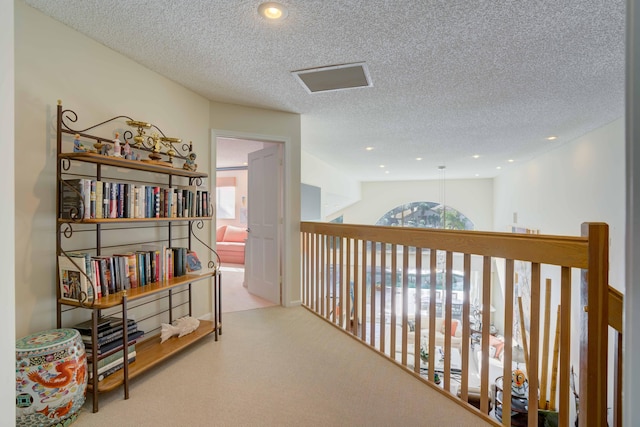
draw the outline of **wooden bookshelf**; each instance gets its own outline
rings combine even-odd
[[[208,270],[202,270],[104,296],[94,301],[79,301],[62,298],[61,281],[63,276],[70,284],[72,271],[76,287],[81,272],[90,268],[91,255],[120,256],[103,254],[108,248],[130,247],[161,242],[169,249],[177,240],[172,233],[172,227],[183,229],[182,225],[188,224],[188,234],[180,233],[179,239],[189,239],[183,246],[191,250],[193,238],[212,251],[195,233],[203,221],[211,221],[211,216],[190,216],[182,217],[120,218],[85,218],[81,219],[57,218],[56,248],[58,257],[74,252],[82,253],[86,263],[83,267],[73,264],[77,269],[65,268],[65,275],[60,273],[60,257],[56,263],[58,267],[56,295],[57,327],[73,327],[70,321],[63,321],[64,313],[84,310],[91,313],[91,336],[98,337],[97,321],[106,316],[122,316],[123,323],[141,313],[151,330],[157,330],[168,314],[170,320],[183,316],[196,316],[192,311],[192,282],[209,288],[213,321],[202,321],[195,331],[181,338],[173,337],[160,345],[160,335],[155,335],[136,343],[136,360],[128,365],[127,374],[123,368],[98,383],[98,376],[89,380],[88,390],[92,391],[93,413],[98,411],[99,393],[110,391],[122,386],[125,400],[129,398],[129,380],[157,365],[174,354],[212,334],[216,341],[222,332],[221,313],[221,277],[218,267]],[[96,183],[102,182],[104,168],[112,176],[120,173],[125,169],[148,173],[136,173],[127,183],[138,181],[144,185],[154,184],[165,189],[195,187],[189,194],[187,214],[201,213],[198,202],[203,201],[208,205],[201,211],[207,211],[210,200],[197,197],[207,173],[183,169],[181,160],[193,154],[191,145],[183,145],[182,152],[172,164],[166,147],[156,152],[156,147],[131,147],[139,155],[147,156],[151,150],[165,160],[141,161],[87,152],[62,152],[63,134],[80,135],[84,142],[91,141],[109,144],[113,142],[104,134],[113,135],[113,130],[124,127],[123,116],[117,116],[81,131],[71,129],[65,119],[75,122],[78,115],[71,110],[64,110],[60,101],[57,107],[57,132],[56,137],[57,175],[56,213],[62,217],[61,207],[69,203],[69,212],[78,211],[82,205],[71,198],[64,198],[63,182],[68,178],[89,180]],[[127,270],[120,264],[100,272],[106,280],[120,280],[119,285],[125,288],[130,268],[126,262]],[[136,244],[126,244],[127,233],[136,231]],[[95,368],[101,356],[93,354],[89,358]],[[185,260],[176,261],[177,272],[182,273]],[[80,226],[80,238],[74,237],[75,224]],[[154,261],[148,260],[142,265],[148,270]],[[124,349],[127,345],[123,335],[119,340]],[[94,286],[89,275],[85,274],[89,286]],[[165,263],[161,261],[161,268],[170,268]],[[179,250],[180,257],[185,257],[185,251]],[[158,211],[158,198],[153,206]],[[84,168],[82,163],[96,166]],[[93,194],[98,193],[96,184]],[[100,129],[102,134],[93,134]]]
[[[214,322],[200,320],[200,325],[194,332],[179,338],[173,337],[161,344],[161,340],[159,335],[154,336],[136,344],[136,360],[128,365],[128,378],[131,379],[155,366],[180,351],[200,340],[215,332]],[[124,383],[124,370],[119,370],[98,383],[98,392],[108,392],[120,386]],[[90,380],[88,387],[90,391],[94,391]]]

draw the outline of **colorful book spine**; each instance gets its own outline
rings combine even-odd
[[[97,197],[96,188],[97,184],[95,180],[91,180],[90,183],[90,218],[94,219],[98,216],[96,216],[97,208],[96,203]]]
[[[118,218],[118,183],[110,183],[109,188],[110,186],[110,194],[109,199],[110,213],[109,218]]]

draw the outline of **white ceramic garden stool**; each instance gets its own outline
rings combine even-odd
[[[16,426],[56,426],[65,427],[71,424],[77,418],[78,412],[84,403],[87,384],[87,363],[84,345],[78,331],[74,329],[54,329],[27,336],[16,341]]]

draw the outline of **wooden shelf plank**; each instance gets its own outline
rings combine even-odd
[[[87,304],[83,305],[76,301],[64,299],[59,299],[59,303],[70,306],[98,309],[104,309],[123,304],[122,301],[125,291],[127,296],[127,300],[131,301],[149,296],[156,293],[164,291],[190,283],[210,278],[214,276],[216,270],[209,270],[201,273],[197,272],[188,274],[183,276],[175,277],[169,280],[160,282],[156,282],[140,287],[118,292],[96,300],[92,307]]]
[[[111,166],[144,171],[184,177],[199,178],[205,178],[209,175],[203,172],[199,172],[171,167],[167,162],[167,166],[163,166],[155,164],[147,163],[140,161],[108,156],[88,152],[86,153],[60,153],[57,159],[66,159]]]
[[[101,218],[76,220],[65,218],[58,218],[58,223],[88,224],[98,224],[121,223],[129,223],[152,222],[167,222],[190,221],[196,221],[200,220],[207,221],[212,220],[212,217],[207,216],[205,217],[176,217],[166,218],[168,217],[152,218]]]
[[[200,320],[200,326],[193,332],[180,338],[173,337],[161,344],[159,335],[154,336],[142,342],[136,344],[136,361],[129,365],[129,379],[133,378],[158,364],[181,350],[215,332],[213,321],[208,321]],[[122,385],[124,382],[123,369],[98,382],[98,393],[110,391]],[[88,386],[90,391],[93,389],[91,381]]]

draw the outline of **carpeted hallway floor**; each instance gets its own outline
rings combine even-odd
[[[385,359],[336,329],[302,307],[293,308],[271,307],[225,314],[223,321],[223,334],[217,343],[212,337],[190,348],[131,382],[129,401],[122,399],[122,389],[101,396],[100,412],[93,415],[88,401],[76,423],[82,427],[103,426],[133,427],[160,426],[462,426],[489,425]]]

